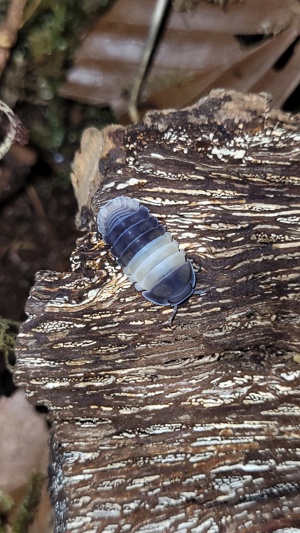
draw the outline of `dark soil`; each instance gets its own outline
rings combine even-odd
[[[0,206],[0,317],[22,321],[26,318],[25,310],[25,304],[34,281],[34,274],[40,270],[66,271],[70,268],[69,257],[75,246],[75,240],[79,234],[75,227],[74,219],[77,208],[71,184],[64,180],[60,180],[55,175],[37,176],[34,171],[25,182],[24,187],[12,197],[5,200]]]

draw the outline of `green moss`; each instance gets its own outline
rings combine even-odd
[[[1,25],[3,21],[5,18],[5,14],[6,16],[8,6],[10,2],[10,0],[1,0],[0,5],[0,21]]]
[[[0,491],[0,516],[8,513],[12,508],[14,504],[14,499],[7,493],[3,491]],[[1,517],[0,520],[0,525],[2,525],[1,521]]]
[[[104,1],[94,0],[79,2],[75,0],[40,0],[37,6],[24,26],[19,34],[19,42],[30,56],[36,68],[41,68],[47,64],[47,75],[57,77],[59,68],[63,67],[66,61],[70,60],[73,56],[74,48],[78,42],[79,36],[79,31],[88,21],[93,20],[95,15],[99,16],[112,2],[107,0]],[[30,13],[30,3],[26,11]]]
[[[5,365],[8,370],[12,371],[15,361],[14,349],[16,336],[17,336],[19,327],[19,323],[12,320],[8,320],[0,317],[0,357],[4,358]],[[0,501],[1,504],[1,498]]]
[[[39,474],[34,473],[28,485],[26,494],[22,503],[18,509],[16,518],[13,525],[13,529],[14,533],[27,533],[29,525],[33,522],[37,508],[39,504],[41,495],[41,491],[45,480],[45,478]]]
[[[64,99],[59,96],[59,90],[65,78],[65,72],[71,63],[83,28],[101,14],[112,4],[112,0],[85,0],[81,2],[74,0],[28,0],[24,15],[24,23],[18,33],[18,38],[1,81],[0,96],[11,108],[20,113],[25,126],[30,132],[30,142],[42,151],[48,153],[47,159],[51,160],[51,154],[60,153],[71,161],[78,144],[82,131],[89,120],[85,115],[91,116],[90,106],[80,106],[80,113],[82,122],[75,125],[69,121],[75,107],[78,111],[78,104]],[[105,111],[106,119],[102,120],[102,111],[95,107],[92,113],[96,119],[96,127],[103,126],[113,121],[111,114]]]

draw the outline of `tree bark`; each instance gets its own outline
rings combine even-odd
[[[139,125],[85,133],[81,152],[75,158],[73,180],[80,208],[82,226],[90,230],[79,240],[72,258],[71,273],[40,272],[27,304],[28,321],[20,328],[16,382],[25,387],[31,401],[47,406],[52,425],[50,486],[55,510],[56,532],[221,532],[269,532],[300,525],[299,419],[300,408],[299,305],[299,214],[299,161],[300,117],[269,109],[267,96],[216,90],[189,109],[149,113]],[[95,218],[100,205],[120,194],[138,198],[170,231],[193,262],[197,275],[197,289],[210,289],[204,296],[194,295],[180,307],[171,328],[167,322],[173,309],[150,304],[131,285],[96,232]],[[86,155],[89,135],[98,140],[103,152]],[[93,170],[90,187],[86,163]],[[100,157],[100,174],[94,164]]]

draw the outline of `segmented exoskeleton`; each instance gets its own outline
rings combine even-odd
[[[151,215],[146,207],[140,204],[138,200],[123,196],[120,196],[106,203],[99,211],[97,219],[98,229],[106,243],[111,246],[111,252],[117,259],[118,264],[123,267],[125,273],[138,291],[143,291],[143,296],[148,300],[159,305],[168,306],[174,306],[174,317],[178,305],[188,298],[194,291],[196,282],[194,270],[184,251],[180,249],[178,244],[159,222],[155,217]]]

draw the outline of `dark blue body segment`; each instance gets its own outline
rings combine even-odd
[[[148,243],[151,239],[149,241],[149,234],[153,229],[158,227],[158,222],[156,218],[149,215],[147,219],[143,219],[133,225],[131,225],[124,230],[112,246],[111,251],[112,254],[117,257],[121,257],[124,252],[130,244],[133,244],[137,239],[141,244],[136,248],[135,253],[136,253]],[[122,266],[127,266],[127,264],[123,264]]]
[[[110,245],[112,254],[117,258],[118,264],[124,268],[124,272],[135,285],[137,290],[142,290],[145,298],[159,305],[167,305],[176,306],[185,300],[194,292],[196,280],[193,268],[183,251],[179,249],[179,245],[158,221],[155,217],[151,215],[145,206],[141,206],[137,200],[121,196],[110,201],[101,208],[97,218],[98,228],[106,243]]]
[[[149,211],[145,206],[140,206],[138,211],[126,216],[116,214],[116,216],[111,218],[110,225],[111,229],[110,229],[109,233],[105,235],[104,239],[107,244],[111,245],[111,246],[115,244],[117,240],[124,231],[137,223],[147,219],[149,216]]]
[[[143,232],[140,236],[135,238],[126,248],[123,252],[118,259],[118,264],[123,267],[126,267],[129,263],[136,255],[139,251],[145,248],[145,246],[160,236],[164,235],[165,231],[164,227],[160,223],[155,227],[153,227],[148,230]]]

